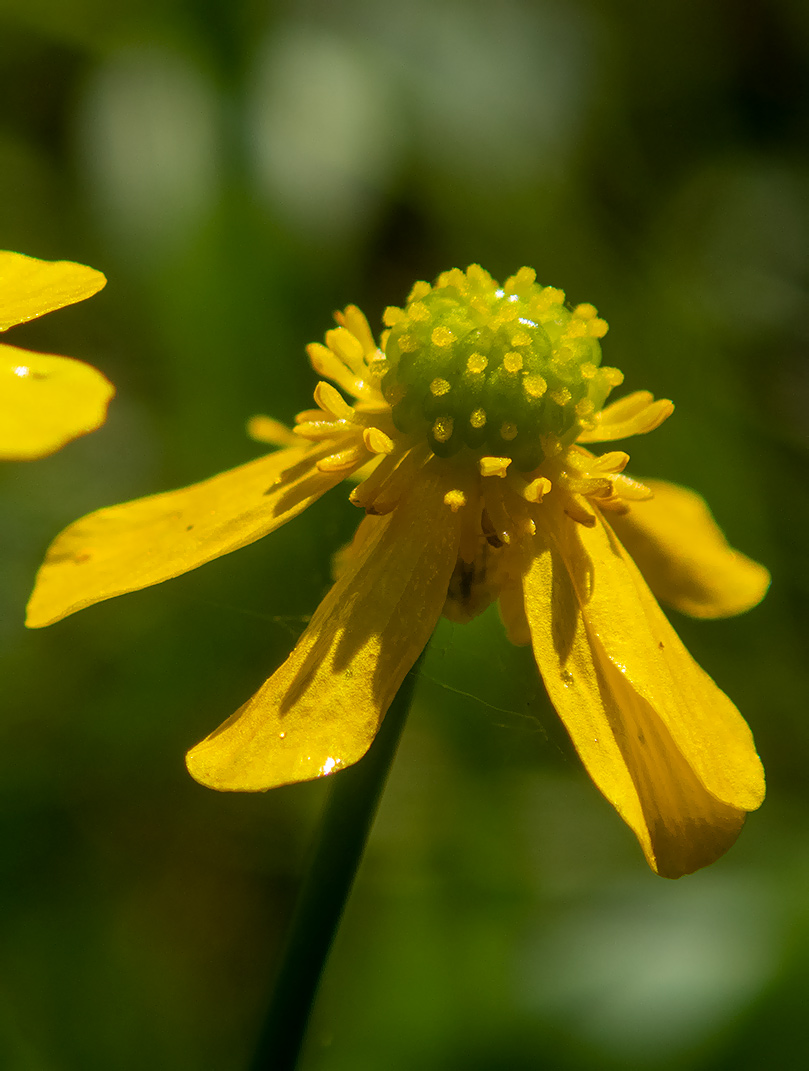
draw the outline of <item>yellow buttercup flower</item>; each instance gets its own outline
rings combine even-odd
[[[536,284],[534,272],[524,268],[500,287],[480,266],[443,273],[434,286],[417,282],[404,308],[388,308],[380,346],[357,307],[337,314],[338,326],[308,352],[318,375],[314,408],[299,414],[293,434],[265,416],[251,421],[253,436],[284,448],[191,487],[100,510],[68,527],[54,542],[40,571],[27,623],[41,627],[100,600],[166,580],[270,533],[348,476],[359,481],[348,497],[365,512],[352,544],[338,555],[338,577],[286,662],[241,709],[187,755],[188,770],[200,783],[221,790],[253,791],[330,774],[364,756],[399,685],[427,642],[441,613],[463,622],[496,600],[512,641],[531,645],[549,694],[592,779],[636,834],[652,868],[672,878],[711,863],[733,843],[748,811],[758,807],[764,796],[763,773],[749,729],[732,703],[690,657],[649,590],[687,613],[711,618],[741,612],[761,600],[770,580],[766,570],[729,547],[699,496],[666,483],[640,483],[623,473],[629,455],[616,450],[595,456],[588,445],[652,431],[674,408],[642,390],[604,407],[622,373],[602,366],[599,340],[608,328],[590,304],[567,309],[561,290]]]
[[[34,352],[0,343],[0,460],[30,460],[53,453],[71,440],[96,429],[104,422],[108,403],[115,390],[104,376],[90,365],[70,358]],[[99,291],[107,283],[103,274],[83,265],[65,261],[48,262],[13,252],[0,251],[0,331],[85,299]]]

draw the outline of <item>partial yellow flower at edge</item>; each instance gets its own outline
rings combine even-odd
[[[37,353],[2,344],[0,348],[0,460],[32,460],[53,453],[74,438],[94,430],[104,422],[108,404],[115,390],[112,385],[96,368],[71,358]],[[103,274],[86,266],[65,261],[49,262],[12,252],[0,251],[0,331],[94,295],[106,283]]]
[[[45,261],[12,251],[0,251],[0,331],[39,317],[47,313],[89,298],[106,286],[106,278],[102,273],[88,266],[68,261]]]
[[[114,393],[114,387],[97,369],[83,362],[70,358],[36,353],[0,343],[0,458],[7,460],[34,460],[54,452],[73,439],[96,429],[104,423],[108,404]]]
[[[219,790],[255,791],[332,773],[364,755],[396,690],[426,642],[441,612],[456,621],[468,621],[496,599],[512,642],[530,643],[550,696],[592,780],[633,830],[653,870],[674,878],[713,862],[733,843],[747,814],[764,799],[764,777],[749,729],[734,706],[689,656],[647,588],[683,609],[693,606],[702,617],[747,609],[765,594],[767,571],[731,549],[704,508],[679,509],[689,492],[659,484],[659,510],[651,488],[623,475],[629,456],[620,450],[596,456],[583,444],[650,432],[674,407],[641,390],[605,406],[606,395],[623,379],[618,370],[600,367],[600,342],[607,328],[589,304],[567,310],[561,290],[539,286],[526,268],[500,286],[475,265],[415,286],[404,309],[389,309],[380,347],[355,306],[337,315],[339,327],[308,349],[313,368],[353,398],[351,404],[329,383],[317,384],[314,408],[298,415],[294,434],[299,443],[185,489],[99,510],[64,530],[48,552],[30,602],[28,624],[37,628],[100,600],[165,580],[246,544],[286,522],[343,479],[359,481],[348,497],[366,512],[351,546],[340,552],[337,580],[288,659],[241,709],[187,754],[188,769],[200,783]],[[623,526],[637,542],[634,563],[615,533]],[[287,432],[271,427],[273,441],[288,442]]]

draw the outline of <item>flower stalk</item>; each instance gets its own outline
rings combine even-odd
[[[364,761],[342,771],[333,779],[316,842],[298,900],[270,1004],[253,1061],[252,1071],[292,1071],[297,1065],[320,980],[358,870],[379,803],[409,711],[422,656],[404,680]]]

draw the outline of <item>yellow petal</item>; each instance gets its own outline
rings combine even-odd
[[[587,429],[580,434],[577,441],[581,443],[590,442],[607,442],[649,432],[656,428],[671,415],[674,409],[673,403],[666,399],[655,400],[649,391],[637,391],[607,406],[594,416],[595,426]]]
[[[524,576],[525,607],[536,659],[550,696],[593,780],[636,834],[651,866],[663,876],[676,877],[710,863],[730,847],[743,823],[745,811],[758,807],[764,795],[763,775],[748,727],[728,699],[693,661],[666,620],[631,561],[601,519],[592,529],[566,519],[557,505],[539,515],[535,555]]]
[[[106,282],[103,274],[87,266],[67,261],[45,261],[14,252],[0,251],[0,330],[5,330],[14,325],[36,318],[54,310],[88,298],[103,288]]]
[[[98,371],[90,365],[65,357],[35,353],[0,343],[0,458],[8,460],[28,460],[45,456],[57,450],[70,440],[94,430],[104,423],[108,404],[114,392],[112,384]]]
[[[322,776],[358,761],[367,751],[395,693],[430,636],[441,611],[458,550],[461,519],[442,503],[446,485],[439,471],[428,465],[391,515],[365,523],[363,534],[344,561],[344,569],[288,659],[241,709],[187,754],[187,766],[194,779],[209,787],[227,791],[256,791]]]
[[[53,542],[40,569],[28,607],[27,626],[42,627],[97,602],[167,580],[257,540],[293,518],[343,478],[341,473],[321,473],[315,468],[324,448],[296,447],[270,454],[187,488],[148,497],[99,510],[70,525]]]
[[[654,498],[641,502],[633,502],[630,512],[611,520],[612,527],[633,558],[656,597],[685,613],[698,618],[719,618],[741,613],[756,605],[764,596],[769,586],[770,576],[766,568],[731,547],[714,520],[704,500],[691,490],[661,481],[644,481],[654,494]]]

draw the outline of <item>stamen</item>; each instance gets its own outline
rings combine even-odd
[[[443,502],[451,509],[453,513],[457,513],[460,509],[466,505],[466,496],[460,489],[454,489],[449,491],[444,495]]]
[[[321,420],[319,421],[305,421],[297,424],[293,430],[295,435],[316,442],[341,436],[352,431],[352,426],[344,421],[331,421]]]
[[[479,459],[479,470],[481,475],[485,477],[494,476],[505,477],[508,468],[511,463],[512,459],[507,457],[486,456]]]
[[[376,346],[369,324],[365,316],[357,306],[349,305],[341,312],[335,313],[335,318],[339,324],[347,329],[357,338],[366,355],[375,350]]]
[[[356,487],[349,493],[349,499],[355,506],[364,509],[370,504],[401,461],[405,453],[400,450],[384,457],[374,470]]]
[[[246,428],[248,436],[255,441],[276,446],[299,445],[298,438],[292,430],[277,420],[265,415],[255,415],[248,420]]]
[[[564,509],[564,513],[573,520],[587,528],[593,528],[596,524],[596,516],[584,507],[583,502],[569,497],[568,504]]]
[[[621,451],[611,451],[607,453],[593,458],[588,465],[588,472],[592,474],[597,472],[610,473],[622,473],[630,458],[627,452]]]
[[[312,366],[316,373],[327,378],[351,394],[357,395],[362,392],[358,389],[358,382],[357,378],[330,349],[318,343],[312,343],[306,348]]]
[[[317,462],[317,469],[322,473],[338,472],[354,468],[363,460],[364,452],[361,446],[357,444],[330,455]]]
[[[327,346],[357,375],[362,374],[364,363],[364,353],[362,345],[356,337],[344,327],[339,327],[326,332],[325,338]]]
[[[380,429],[374,426],[370,426],[365,428],[363,432],[363,441],[367,449],[374,454],[389,455],[394,449],[394,441]]]
[[[420,444],[399,457],[395,452],[382,460],[377,469],[372,472],[365,481],[352,491],[349,497],[353,504],[365,509],[369,515],[383,515],[395,508],[402,494],[410,484],[430,454],[427,444]]]
[[[541,503],[545,495],[551,491],[552,487],[551,481],[545,477],[537,477],[523,488],[522,495],[526,501],[533,503]]]
[[[643,501],[653,498],[654,494],[652,490],[641,482],[621,474],[615,476],[613,483],[615,493],[621,497],[630,501]]]
[[[321,381],[317,385],[314,392],[314,399],[319,408],[337,420],[342,420],[350,422],[354,419],[354,410],[331,384]]]
[[[498,481],[484,481],[482,487],[485,507],[482,517],[482,527],[488,541],[493,546],[511,543],[511,533],[514,526],[514,521],[506,509],[503,497],[503,485]],[[492,542],[492,535],[496,538],[497,542]]]

